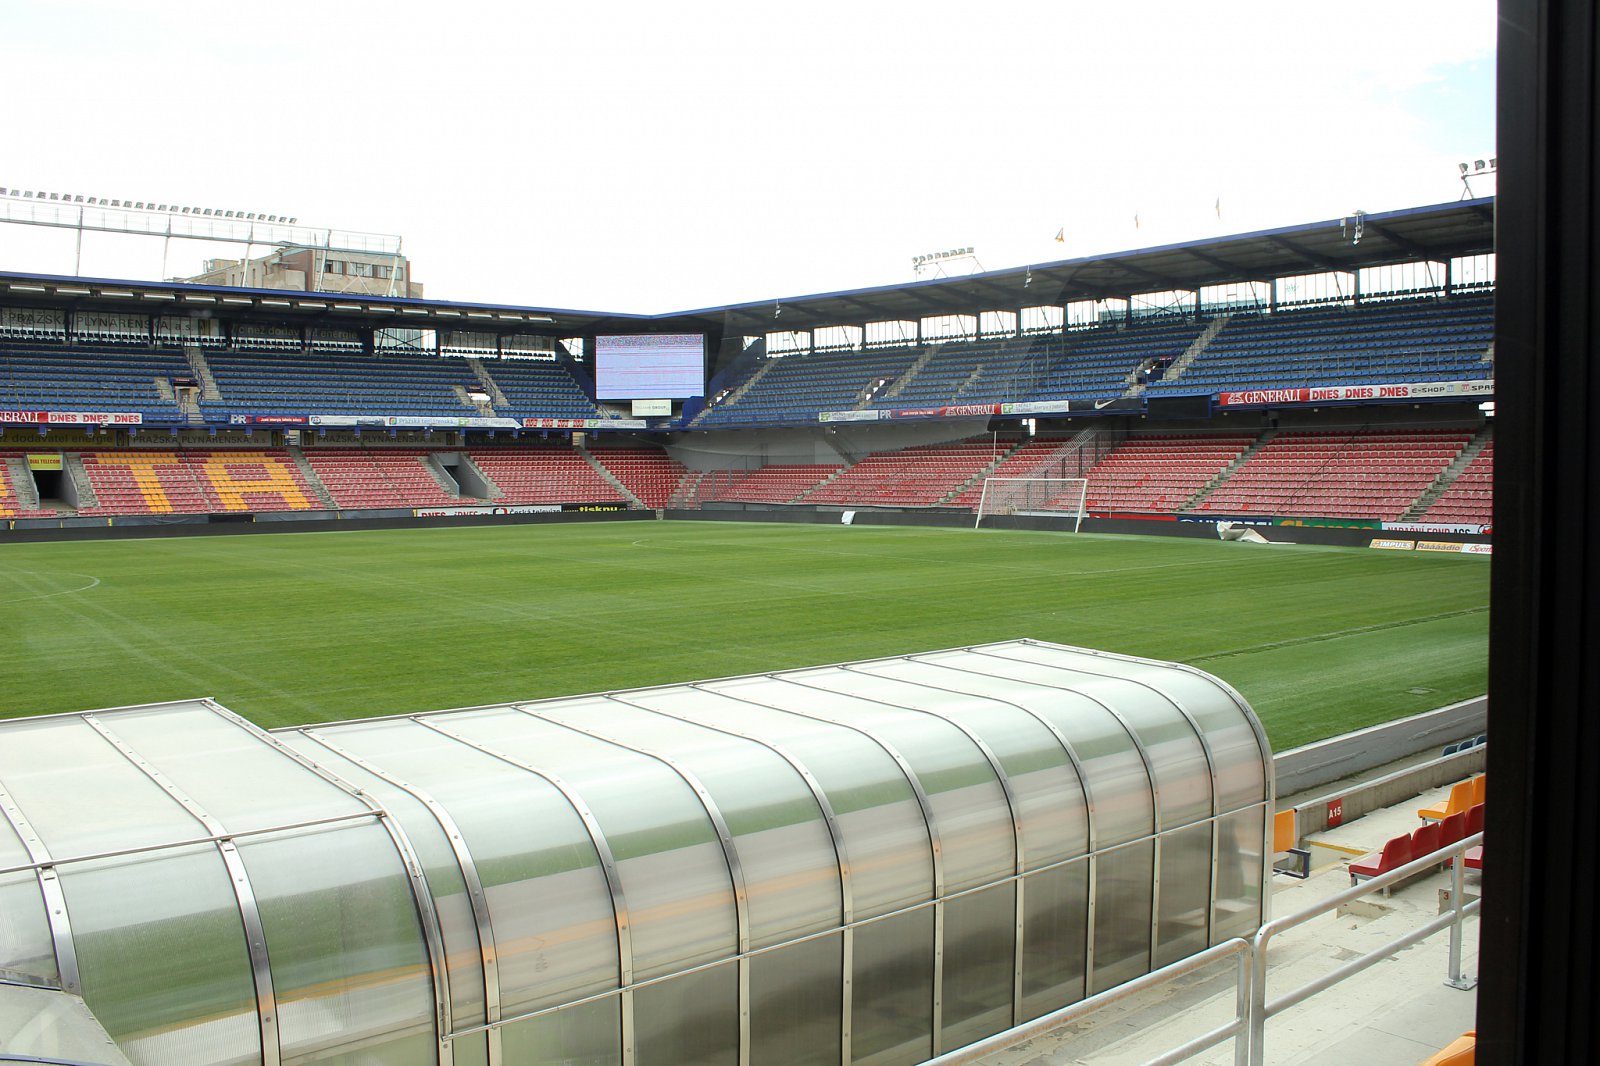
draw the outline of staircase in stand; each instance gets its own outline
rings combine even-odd
[[[476,403],[471,399],[467,389],[460,385],[451,385],[452,392],[463,406],[474,410],[476,414],[486,417],[495,417],[495,411],[492,403]]]
[[[1191,497],[1176,509],[1178,513],[1187,513],[1198,509],[1201,503],[1226,482],[1277,435],[1278,430],[1264,430],[1259,437],[1233,461],[1226,466],[1209,480]]]
[[[579,446],[574,449],[606,482],[614,487],[623,497],[631,507],[644,508],[645,503],[595,457],[586,446]]]
[[[1178,379],[1206,349],[1210,343],[1232,318],[1228,315],[1220,315],[1210,321],[1206,327],[1164,373],[1162,381],[1170,381]],[[1124,395],[1132,397],[1142,394],[1147,385],[1136,381],[1137,369],[1130,373],[1130,387]]]
[[[466,360],[468,366],[490,397],[490,407],[498,406],[503,407],[510,406],[510,401],[492,377],[480,359],[474,357]]]
[[[72,482],[77,499],[77,507],[80,509],[100,506],[88,473],[84,467],[81,455],[77,453],[67,453],[64,457],[63,466],[65,472]]]
[[[302,448],[298,446],[289,446],[286,450],[303,476],[306,482],[325,509],[332,510],[338,509],[333,497],[305,456]]]
[[[202,349],[197,345],[190,344],[183,347],[184,355],[201,386],[199,400],[206,402],[214,402],[222,400],[223,396],[210,369]]]
[[[777,359],[767,358],[756,370],[753,374],[731,392],[719,403],[714,406],[708,404],[690,421],[689,426],[697,425],[712,411],[737,402],[778,363]]]
[[[933,343],[925,346],[924,352],[890,385],[881,394],[882,399],[892,399],[899,396],[914,380],[943,347],[943,343]],[[860,404],[857,409],[863,408],[866,404]]]
[[[1438,475],[1411,506],[1400,517],[1400,521],[1417,521],[1450,488],[1478,455],[1482,452],[1492,435],[1490,425],[1484,424],[1474,435],[1455,458]]]
[[[716,471],[702,470],[689,472],[668,500],[667,508],[693,509],[700,507],[699,492],[702,483]]]
[[[1024,447],[1026,442],[1022,441],[1017,441],[1005,449],[1003,453],[996,455],[989,464],[945,495],[938,501],[941,505],[949,503],[975,484],[981,484],[983,479],[994,473],[1005,461]]]
[[[32,471],[25,456],[5,458],[4,464],[9,475],[9,479],[17,502],[22,510],[40,510],[40,500]]]

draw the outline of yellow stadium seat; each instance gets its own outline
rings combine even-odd
[[[1418,809],[1417,814],[1421,819],[1431,821],[1439,821],[1459,811],[1463,812],[1473,805],[1473,782],[1469,780],[1457,783],[1452,788],[1446,803]]]
[[[1475,1066],[1475,1031],[1469,1031],[1458,1038],[1439,1052],[1425,1060],[1418,1066]]]

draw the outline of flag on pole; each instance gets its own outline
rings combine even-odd
[[[1216,216],[1220,219],[1222,216],[1220,202],[1220,197],[1218,197],[1215,203],[1215,208]]]
[[[1064,227],[1062,227],[1055,236],[1054,239],[1057,243],[1064,243],[1065,239],[1064,234]]]
[[[1133,221],[1136,229],[1140,228],[1140,217],[1137,213],[1133,217]]]

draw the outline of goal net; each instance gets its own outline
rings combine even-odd
[[[1073,518],[1073,532],[1079,531],[1085,511],[1087,478],[1015,477],[986,477],[984,481],[974,528],[979,528],[984,519],[998,515],[1033,514]]]

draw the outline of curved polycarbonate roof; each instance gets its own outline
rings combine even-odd
[[[78,992],[133,1063],[729,1063],[915,1062],[973,1041],[1257,927],[1263,916],[1270,754],[1255,715],[1227,685],[1190,668],[1026,640],[712,681],[263,732],[209,700],[0,722],[0,980]]]

